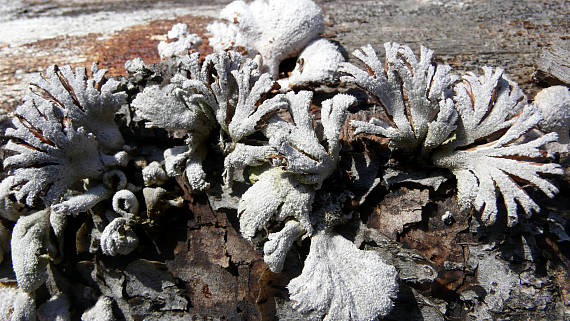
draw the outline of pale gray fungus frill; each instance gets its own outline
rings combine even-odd
[[[47,280],[46,267],[51,260],[56,261],[64,247],[63,233],[67,223],[67,216],[86,212],[99,203],[113,196],[116,191],[127,186],[127,177],[119,168],[126,166],[129,160],[124,140],[114,119],[116,111],[126,102],[126,93],[118,91],[119,81],[105,78],[106,70],[99,70],[94,64],[90,79],[85,68],[78,68],[50,66],[42,77],[33,84],[22,105],[17,108],[12,122],[15,127],[6,129],[6,136],[9,140],[4,148],[8,156],[2,161],[8,175],[0,185],[2,201],[1,216],[11,220],[17,220],[12,233],[11,242],[12,264],[19,287],[25,291],[32,293]],[[27,207],[45,208],[26,216]],[[57,239],[51,239],[54,232]]]
[[[428,185],[432,190],[422,190],[421,204],[425,205],[432,191],[441,197],[440,187],[455,174],[459,205],[481,211],[484,224],[496,223],[504,200],[508,227],[517,224],[521,213],[528,215],[541,209],[525,190],[533,186],[552,198],[559,190],[547,177],[562,173],[562,167],[549,161],[541,146],[568,138],[568,88],[557,88],[540,94],[530,106],[521,90],[498,69],[483,68],[483,75],[468,73],[460,77],[447,65],[437,63],[432,50],[422,46],[418,56],[407,45],[385,43],[386,59],[381,62],[370,44],[353,53],[365,68],[346,62],[337,45],[321,37],[325,21],[321,9],[311,0],[256,0],[231,2],[220,14],[222,21],[208,25],[215,53],[202,57],[187,52],[202,41],[182,24],[175,25],[158,48],[162,61],[147,67],[140,58],[125,63],[129,76],[116,81],[94,66],[91,75],[83,68],[51,66],[32,86],[6,132],[5,178],[0,184],[0,262],[10,254],[18,290],[0,284],[0,319],[48,319],[77,319],[76,300],[84,307],[97,302],[80,316],[84,320],[116,320],[112,310],[118,308],[127,318],[131,303],[121,297],[132,287],[131,272],[146,273],[146,269],[119,272],[104,266],[118,255],[137,256],[139,242],[147,248],[154,243],[157,258],[163,245],[153,238],[160,219],[187,210],[165,211],[172,206],[180,207],[196,193],[206,193],[213,210],[232,209],[223,215],[236,215],[242,237],[263,247],[264,262],[273,273],[290,272],[292,254],[302,254],[311,243],[302,271],[287,284],[292,307],[305,317],[327,320],[372,320],[387,316],[393,308],[400,282],[424,286],[433,282],[438,273],[431,267],[417,275],[406,271],[408,267],[374,237],[375,247],[357,233],[354,242],[348,238],[362,223],[358,207],[374,200],[372,190],[384,181],[386,189],[404,183]],[[61,275],[57,263],[97,253],[79,275],[95,280],[100,289],[80,288],[83,297],[77,298],[60,292]],[[359,109],[357,98],[339,92],[363,93],[355,88],[329,88],[340,80],[362,88],[381,114],[371,120],[346,122],[350,108]],[[369,153],[368,145],[345,144],[353,132],[387,137],[390,159],[387,165]],[[287,78],[279,79],[281,61],[297,56],[296,66]],[[457,228],[461,217],[450,209],[441,219]],[[75,232],[77,253],[69,253],[68,236]],[[413,208],[413,222],[421,221],[421,208]],[[358,180],[363,187],[359,196],[350,179]],[[330,87],[316,95],[312,90],[323,84]],[[479,280],[483,287],[492,283],[485,275]],[[174,314],[189,313],[185,303]],[[417,161],[427,169],[416,171]]]
[[[526,98],[516,83],[503,76],[503,70],[485,67],[483,77],[469,72],[459,80],[449,66],[433,64],[433,51],[421,46],[419,61],[408,47],[393,43],[386,43],[386,65],[380,62],[371,46],[364,47],[353,54],[367,65],[368,72],[347,63],[341,65],[341,71],[349,75],[340,79],[356,84],[366,90],[385,111],[388,121],[373,118],[370,122],[352,121],[356,133],[365,133],[381,135],[390,139],[389,145],[392,149],[411,152],[419,150],[422,157],[433,160],[435,166],[450,169],[457,178],[459,203],[465,208],[473,206],[482,213],[482,220],[487,224],[493,224],[497,218],[497,191],[502,194],[507,210],[509,227],[518,223],[517,207],[521,206],[527,216],[540,208],[514,179],[522,179],[537,187],[551,198],[559,191],[555,186],[538,174],[562,174],[562,170],[558,164],[536,162],[544,157],[538,148],[557,139],[556,133],[550,133],[523,144],[519,139],[542,120],[542,115],[535,106],[527,104]]]
[[[243,236],[250,239],[272,219],[283,221],[290,217],[299,222],[309,236],[314,232],[309,218],[311,211],[315,191],[321,188],[323,181],[333,173],[337,166],[340,144],[338,137],[341,127],[345,120],[348,107],[355,103],[355,98],[347,95],[336,95],[332,99],[324,101],[321,113],[321,121],[327,148],[325,148],[315,133],[312,118],[309,113],[309,107],[312,97],[312,92],[302,91],[296,94],[292,92],[286,95],[289,111],[293,119],[294,125],[277,117],[272,118],[266,128],[265,133],[269,138],[269,143],[280,157],[275,158],[274,164],[280,167],[270,169],[262,173],[257,181],[243,195],[239,203],[238,210],[240,221],[240,229]],[[258,197],[259,193],[265,193],[263,200]],[[289,240],[284,244],[291,244]]]
[[[188,30],[188,25],[181,23],[179,23],[174,25],[167,35],[168,39],[172,40],[177,39],[171,42],[164,41],[160,41],[158,45],[158,53],[161,58],[169,58],[183,55],[187,54],[189,50],[197,47],[202,43],[202,39],[198,35],[194,34],[190,34]]]
[[[293,218],[300,223],[304,230],[310,234],[313,230],[309,217],[314,196],[314,189],[301,183],[290,173],[285,172],[281,168],[277,167],[266,171],[261,174],[256,182],[244,193],[239,202],[238,213],[240,221],[240,231],[243,236],[248,239],[252,239],[255,235],[257,231],[261,230],[268,224],[271,219],[282,221],[288,218]],[[265,195],[261,199],[259,195]]]
[[[0,285],[0,297],[2,298],[0,301],[0,319],[8,321],[32,320],[36,320],[36,304],[33,295],[18,288],[9,287],[4,285]]]
[[[114,321],[116,320],[113,314],[113,308],[112,310],[113,302],[110,297],[100,296],[95,305],[81,315],[81,320],[86,321]]]
[[[536,106],[526,104],[526,99],[516,84],[504,77],[502,69],[493,69],[486,67],[482,77],[470,72],[463,77],[463,82],[456,85],[454,98],[460,119],[454,140],[433,156],[434,165],[450,169],[457,178],[458,200],[465,207],[473,206],[482,213],[482,220],[487,224],[493,224],[497,219],[498,212],[497,201],[497,192],[501,193],[507,210],[507,225],[512,226],[519,222],[518,209],[519,205],[527,217],[541,209],[515,180],[522,179],[536,187],[552,198],[558,191],[557,187],[539,174],[562,174],[563,171],[559,164],[539,162],[544,156],[539,147],[551,142],[557,141],[557,133],[549,133],[526,142],[521,142],[520,138],[543,120],[540,111]]]
[[[114,120],[114,114],[125,100],[125,93],[114,93],[119,85],[117,81],[104,79],[105,70],[94,69],[93,79],[88,79],[84,68],[77,68],[75,74],[68,65],[61,68],[53,66],[47,69],[46,78],[41,78],[26,97],[24,104],[17,108],[13,122],[15,128],[6,129],[6,136],[10,139],[4,148],[13,154],[4,159],[3,165],[8,171],[11,189],[16,200],[30,206],[37,205],[40,198],[48,205],[57,203],[62,195],[74,184],[83,179],[100,179],[109,168],[126,165],[126,152],[121,151],[124,141]]]
[[[133,192],[127,189],[123,189],[118,191],[113,195],[112,202],[112,206],[114,211],[118,214],[127,219],[134,219],[139,209],[139,204],[138,200]]]
[[[50,251],[54,251],[54,247],[49,238],[49,209],[45,209],[20,218],[13,229],[11,241],[12,265],[15,273],[19,288],[29,293],[33,292],[47,280],[47,266],[50,260]]]
[[[0,217],[11,221],[15,221],[21,216],[27,214],[27,209],[25,204],[20,202],[16,198],[16,193],[17,191],[13,188],[17,185],[16,181],[16,177],[10,176],[0,182]]]
[[[290,297],[294,304],[295,308],[302,312],[317,312],[324,316],[324,320],[373,320],[378,317],[387,315],[392,309],[398,288],[398,278],[396,269],[392,266],[385,263],[377,252],[360,250],[350,241],[341,236],[323,231],[313,236],[311,240],[311,247],[301,275],[291,281],[288,286]]]
[[[160,164],[159,162],[155,161],[149,164],[142,169],[142,174],[145,186],[157,185],[161,185],[165,183],[168,179],[167,173]]]
[[[219,145],[228,157],[225,170],[225,183],[229,184],[234,171],[241,166],[233,151],[241,149],[239,144],[242,139],[254,133],[267,117],[287,105],[282,94],[267,99],[263,98],[274,88],[275,83],[268,74],[260,74],[258,64],[252,60],[246,59],[236,52],[230,51],[208,55],[202,63],[199,62],[199,53],[179,58],[188,77],[179,72],[171,79],[171,83],[163,87],[153,86],[147,88],[132,101],[138,116],[148,121],[146,126],[163,128],[169,130],[184,130],[188,132],[185,146],[178,146],[165,151],[165,168],[168,176],[178,176],[184,174],[191,188],[197,191],[209,188],[209,183],[205,181],[205,174],[201,164],[207,152],[205,141],[214,130],[219,130]],[[180,116],[175,118],[168,117],[172,112]],[[235,164],[230,161],[235,160]]]
[[[278,81],[282,87],[292,87],[305,86],[313,84],[317,86],[325,83],[333,83],[338,80],[339,72],[339,65],[345,61],[345,59],[335,44],[324,38],[320,38],[310,42],[299,54],[295,67],[288,78]]]
[[[339,139],[340,131],[346,117],[348,108],[356,102],[355,98],[349,95],[339,94],[330,99],[323,101],[321,112],[321,122],[323,129],[323,137],[322,141],[318,138],[313,125],[313,119],[309,113],[309,109],[313,93],[308,91],[302,91],[296,94],[291,92],[286,95],[289,111],[293,119],[294,125],[281,119],[273,118],[265,129],[265,133],[269,140],[269,144],[284,158],[276,158],[277,162],[282,164],[287,172],[299,174],[299,179],[305,184],[314,185],[319,189],[324,180],[332,174],[336,168],[341,145]],[[327,148],[323,145],[325,141]]]
[[[355,128],[355,133],[364,133],[375,134],[390,138],[390,148],[412,152],[419,147],[424,153],[442,144],[450,137],[456,126],[457,112],[454,108],[453,101],[450,97],[452,84],[459,78],[451,70],[450,66],[433,63],[433,51],[425,47],[421,47],[419,60],[409,47],[395,43],[385,43],[386,57],[385,65],[379,60],[373,48],[369,45],[353,52],[354,56],[366,65],[367,70],[363,70],[350,63],[341,63],[339,71],[346,74],[340,80],[354,83],[369,93],[383,109],[389,121],[372,118],[369,122],[355,121],[350,122]]]

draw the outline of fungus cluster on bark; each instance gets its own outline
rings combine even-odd
[[[182,206],[181,198],[167,189],[175,181],[190,192],[238,199],[223,203],[235,210],[243,238],[261,243],[265,261],[272,272],[281,272],[292,245],[309,237],[310,248],[301,273],[287,285],[296,310],[306,315],[317,314],[326,320],[370,320],[390,313],[398,290],[398,271],[374,251],[362,250],[337,231],[359,217],[345,206],[352,200],[350,191],[331,191],[323,186],[327,180],[338,178],[343,145],[340,134],[345,130],[384,137],[395,155],[413,155],[424,164],[450,171],[457,178],[457,198],[462,207],[478,209],[485,224],[494,224],[501,212],[498,200],[503,199],[509,227],[518,224],[520,212],[527,216],[541,209],[523,188],[529,183],[551,198],[559,191],[545,176],[563,174],[563,168],[549,159],[541,146],[568,139],[568,88],[557,88],[539,95],[531,105],[517,85],[506,77],[502,69],[483,68],[483,76],[470,72],[459,76],[450,66],[435,63],[432,51],[422,46],[417,57],[409,46],[386,42],[386,61],[381,62],[370,44],[353,53],[365,66],[364,70],[346,61],[334,43],[320,37],[324,28],[322,11],[312,1],[256,0],[249,4],[237,0],[226,7],[220,15],[223,21],[208,26],[213,53],[204,57],[188,51],[202,42],[183,25],[177,24],[167,36],[172,42],[160,42],[158,49],[168,72],[160,81],[142,81],[151,70],[139,59],[125,64],[131,80],[141,87],[129,86],[127,81],[105,77],[105,71],[94,66],[90,77],[84,68],[51,66],[34,85],[14,114],[13,127],[6,131],[4,167],[7,175],[0,184],[0,217],[16,223],[11,231],[0,223],[0,261],[10,252],[18,288],[0,287],[0,292],[9,299],[0,301],[0,316],[6,319],[35,318],[34,292],[47,281],[52,263],[57,264],[64,255],[64,234],[69,217],[89,213],[91,236],[88,252],[112,256],[133,253],[139,244],[137,229],[171,206]],[[384,117],[345,123],[350,109],[358,103],[356,97],[338,92],[315,107],[313,90],[301,90],[338,82],[359,86]],[[150,156],[138,140],[134,128],[155,128],[169,133],[168,147]],[[69,318],[69,302],[61,292],[53,290],[51,299],[37,311],[44,317]],[[113,320],[112,299],[102,294],[95,305],[81,316],[86,320]],[[384,181],[407,180],[432,187],[442,182],[432,177],[401,177],[401,172],[387,168]],[[279,64],[289,57],[299,57],[292,74],[279,78]],[[132,113],[130,122],[116,123],[121,107]],[[353,165],[354,177],[369,175]],[[524,136],[535,127],[541,130],[537,136]],[[219,162],[215,165],[205,163],[210,158]]]

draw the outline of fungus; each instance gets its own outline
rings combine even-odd
[[[112,298],[104,296],[100,296],[95,305],[86,311],[81,315],[81,320],[86,321],[116,321],[114,316],[112,307],[113,303]]]
[[[297,56],[310,41],[315,39],[324,31],[324,19],[320,8],[312,0],[300,0],[291,2],[286,0],[256,0],[248,4],[242,1],[235,1],[226,6],[220,14],[220,19],[227,21],[210,24],[207,28],[212,35],[209,41],[215,52],[220,52],[231,49],[245,48],[250,57],[260,54],[263,61],[262,72],[268,72],[274,79],[278,79],[279,65],[284,59]]]
[[[231,51],[208,55],[202,64],[199,63],[199,54],[193,54],[182,59],[190,77],[188,78],[179,73],[171,79],[171,83],[163,87],[153,86],[147,88],[132,101],[139,117],[148,121],[146,126],[163,128],[169,130],[187,130],[186,146],[177,146],[165,151],[165,168],[168,176],[178,176],[184,173],[191,188],[196,191],[208,189],[210,184],[205,181],[206,176],[201,163],[207,153],[204,144],[213,129],[219,129],[220,145],[229,159],[224,173],[226,177],[231,177],[235,171],[234,167],[241,167],[235,154],[231,154],[237,149],[239,154],[241,140],[257,131],[267,117],[287,105],[282,94],[270,98],[266,97],[273,88],[275,84],[268,74],[259,74],[259,66],[253,60],[246,60],[237,53]],[[181,116],[176,118],[168,117],[172,112]]]
[[[47,280],[47,266],[49,262],[51,252],[55,248],[51,243],[49,239],[49,209],[45,209],[20,218],[16,223],[12,232],[11,244],[12,260],[13,269],[15,273],[19,288],[29,293],[33,292]]]
[[[159,162],[154,161],[142,169],[143,179],[145,186],[157,185],[161,185],[165,183],[168,179],[167,173],[162,167]]]
[[[125,100],[125,93],[113,93],[119,84],[116,80],[104,80],[105,70],[94,69],[93,79],[87,79],[85,68],[77,68],[75,74],[68,65],[61,68],[54,66],[47,69],[47,78],[40,79],[27,96],[23,105],[17,108],[13,122],[16,128],[8,128],[5,133],[9,140],[4,149],[14,153],[3,160],[3,164],[10,174],[8,183],[17,201],[24,201],[27,206],[34,206],[41,197],[47,205],[56,204],[66,191],[82,179],[100,179],[107,170],[112,167],[125,165],[127,158],[125,151],[116,151],[124,145],[124,141],[114,121],[114,113]],[[105,152],[115,153],[110,155]]]
[[[482,219],[487,224],[494,224],[498,214],[496,190],[502,194],[507,210],[509,227],[518,223],[517,209],[520,204],[527,216],[540,208],[515,181],[522,179],[537,187],[549,197],[553,197],[559,189],[538,174],[563,174],[560,165],[536,162],[543,156],[537,148],[557,139],[555,133],[550,133],[525,143],[520,142],[519,138],[539,123],[542,117],[537,108],[526,103],[526,98],[517,85],[504,76],[501,69],[484,68],[484,75],[479,77],[471,72],[462,77],[462,81],[455,84],[457,78],[448,65],[432,65],[433,52],[422,46],[419,61],[415,58],[410,48],[393,43],[386,43],[386,69],[380,62],[371,46],[365,47],[353,54],[367,65],[368,72],[347,63],[341,64],[340,70],[348,75],[340,79],[358,84],[377,100],[384,109],[389,121],[373,118],[370,122],[352,121],[356,133],[366,132],[390,138],[391,149],[412,152],[419,146],[425,159],[431,157],[435,166],[451,169],[458,181],[458,198],[464,209],[474,205],[477,210],[482,211]]]
[[[299,55],[294,69],[291,73],[288,79],[280,80],[281,88],[305,86],[313,84],[318,85],[329,83],[335,83],[338,79],[338,71],[339,65],[345,61],[344,57],[338,49],[336,45],[325,39],[322,38],[311,41],[303,50]]]
[[[174,25],[167,35],[167,38],[171,40],[175,39],[177,40],[172,42],[160,41],[158,47],[159,56],[164,59],[165,58],[170,58],[186,54],[188,53],[188,50],[195,48],[202,43],[202,39],[196,34],[190,34],[188,31],[188,25],[181,23],[179,23]]]
[[[298,240],[305,232],[306,229],[302,227],[300,223],[296,221],[288,221],[282,230],[276,233],[272,233],[268,235],[268,239],[265,243],[263,248],[264,254],[264,260],[269,267],[271,271],[276,272],[282,271],[285,262],[286,256],[294,242]]]
[[[18,288],[13,288],[0,284],[0,296],[3,300],[0,300],[0,320],[7,320],[17,321],[24,320],[36,320],[36,305],[33,296],[26,292],[25,292]]]
[[[243,236],[248,239],[252,239],[255,235],[257,231],[263,229],[268,222],[273,218],[282,221],[290,217],[298,221],[305,230],[310,234],[313,230],[309,216],[311,212],[311,207],[315,191],[301,183],[291,174],[284,171],[280,168],[276,167],[262,173],[259,177],[258,181],[243,194],[239,202],[238,209],[238,213],[240,221],[240,231]],[[259,195],[265,195],[260,199]]]
[[[169,194],[167,190],[161,187],[146,187],[142,189],[146,207],[147,217],[151,218],[160,213],[171,206],[176,207],[181,207],[183,204],[183,200],[180,196],[173,199],[168,198],[168,194]]]
[[[139,241],[137,236],[130,225],[131,223],[127,219],[120,217],[112,220],[105,228],[100,238],[100,244],[103,254],[112,256],[121,255],[127,255],[136,249]]]
[[[534,102],[540,109],[543,116],[543,120],[539,122],[539,128],[545,132],[556,132],[558,135],[558,142],[562,144],[566,144],[570,143],[569,131],[570,125],[570,90],[564,86],[553,86],[541,90],[536,96]]]
[[[15,188],[17,185],[16,181],[16,177],[10,176],[0,182],[0,216],[6,219],[11,221],[15,221],[21,216],[27,214],[27,210],[26,205],[22,203],[17,201],[16,196],[16,192]]]
[[[113,210],[118,214],[127,219],[134,219],[134,218],[138,212],[139,208],[139,204],[138,200],[134,194],[134,193],[126,189],[118,191],[113,195],[112,204]]]
[[[355,128],[355,133],[366,133],[379,135],[390,138],[390,148],[412,152],[419,146],[424,153],[444,143],[456,128],[457,112],[454,108],[453,101],[450,97],[451,87],[458,77],[450,72],[452,67],[433,63],[433,51],[421,46],[419,61],[415,56],[410,48],[396,43],[385,43],[386,57],[386,64],[381,63],[373,48],[369,45],[353,52],[354,56],[366,65],[367,70],[362,70],[350,63],[341,63],[339,71],[348,75],[341,77],[342,81],[354,83],[369,93],[384,110],[387,120],[372,118],[369,122],[357,121],[352,121],[351,125]]]
[[[507,226],[514,226],[519,220],[517,207],[521,206],[527,217],[540,208],[516,181],[523,180],[535,186],[551,198],[558,192],[557,188],[539,174],[564,174],[559,164],[538,162],[543,156],[538,147],[557,140],[557,133],[550,133],[523,143],[519,139],[542,120],[541,113],[535,105],[526,105],[526,99],[516,84],[504,77],[502,69],[493,69],[486,67],[482,76],[478,76],[473,73],[467,73],[463,78],[463,82],[456,84],[454,98],[460,119],[455,134],[455,140],[445,146],[433,156],[433,161],[436,166],[450,169],[457,178],[458,200],[464,208],[473,206],[482,213],[482,220],[487,224],[492,224],[496,221],[498,213],[497,200],[497,191],[501,193],[507,210]]]
[[[288,286],[290,298],[294,303],[294,307],[302,313],[316,312],[324,315],[324,320],[372,320],[378,317],[386,316],[392,309],[398,288],[396,268],[385,263],[377,252],[359,250],[353,243],[339,235],[335,235],[330,232],[321,231],[312,237],[310,250],[301,274],[290,282]]]
[[[294,125],[276,117],[270,121],[265,131],[269,139],[269,145],[274,147],[279,156],[277,165],[283,166],[272,168],[263,172],[258,179],[242,196],[238,206],[238,213],[240,220],[240,231],[245,238],[252,239],[257,231],[262,229],[273,219],[281,221],[291,218],[298,222],[308,235],[314,233],[310,218],[315,191],[321,188],[322,183],[336,169],[340,147],[338,136],[349,106],[355,103],[355,98],[347,95],[337,95],[322,103],[321,118],[324,136],[322,143],[316,135],[309,109],[312,93],[307,91],[297,93],[290,93],[286,95],[290,112],[293,118]],[[273,246],[268,244],[270,264],[276,272],[283,265],[280,261],[286,253],[274,253]],[[271,236],[272,244],[291,244],[291,233],[284,231]],[[294,235],[300,236],[301,232],[295,231]],[[323,147],[323,142],[327,143],[327,148]],[[264,199],[258,198],[263,194]],[[288,246],[281,247],[288,250]],[[287,239],[280,240],[281,236]]]

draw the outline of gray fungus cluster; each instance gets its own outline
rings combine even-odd
[[[389,314],[398,290],[398,274],[395,267],[386,263],[376,252],[362,250],[337,232],[338,227],[359,216],[343,208],[354,196],[348,190],[329,198],[322,185],[338,172],[343,143],[340,137],[342,130],[385,137],[393,154],[417,154],[423,162],[450,172],[457,178],[457,199],[464,209],[476,208],[485,224],[492,224],[504,213],[496,200],[503,199],[509,227],[517,224],[521,213],[527,217],[541,208],[523,189],[521,182],[532,185],[551,198],[559,191],[544,175],[563,175],[561,166],[550,161],[541,146],[558,141],[557,131],[568,133],[568,88],[529,104],[517,84],[507,78],[502,69],[485,67],[481,75],[471,72],[459,76],[450,66],[434,63],[433,52],[423,46],[416,56],[409,47],[395,43],[385,43],[385,61],[380,60],[370,45],[352,53],[364,68],[345,61],[337,47],[319,36],[324,30],[322,12],[312,1],[256,0],[249,4],[237,0],[221,11],[221,21],[209,26],[214,53],[201,58],[198,53],[187,54],[202,40],[189,33],[185,25],[177,25],[169,35],[172,42],[158,46],[169,76],[157,83],[143,81],[150,70],[139,58],[126,63],[131,83],[105,77],[105,70],[51,66],[30,88],[6,132],[4,168],[6,176],[0,184],[0,217],[15,224],[12,231],[0,225],[0,258],[10,253],[19,287],[2,289],[2,296],[11,298],[0,305],[0,316],[7,320],[33,320],[36,314],[34,292],[48,280],[50,265],[56,266],[64,256],[64,232],[70,217],[88,213],[94,224],[89,252],[112,256],[132,253],[140,242],[135,229],[147,215],[183,205],[183,199],[167,190],[168,182],[178,181],[193,193],[212,193],[219,190],[228,200],[224,206],[236,209],[241,236],[263,244],[264,260],[272,271],[281,272],[290,248],[299,241],[310,237],[310,249],[301,274],[288,284],[289,295],[299,313],[317,313],[327,320],[371,320]],[[140,167],[134,164],[144,146],[123,135],[131,125],[164,130],[174,137],[169,147]],[[350,108],[357,104],[357,98],[341,92],[348,84],[360,87],[383,116],[365,121],[346,121]],[[94,307],[83,314],[83,320],[113,320],[110,297],[101,297]],[[319,103],[319,118],[313,113],[313,87],[340,85],[336,95]],[[219,154],[220,178],[212,180],[204,161],[213,153]],[[279,79],[279,62],[297,56],[297,65],[288,78]],[[69,320],[69,303],[54,289],[52,305],[66,305],[58,320]],[[126,114],[132,117],[128,124],[115,121]],[[525,136],[537,127],[542,129],[539,135]],[[248,188],[239,192],[235,185]]]

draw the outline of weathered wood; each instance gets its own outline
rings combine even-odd
[[[570,86],[570,41],[566,41],[561,43],[556,44],[549,48],[543,49],[537,63],[537,69],[533,77],[538,81],[551,86],[556,85],[561,85]]]

